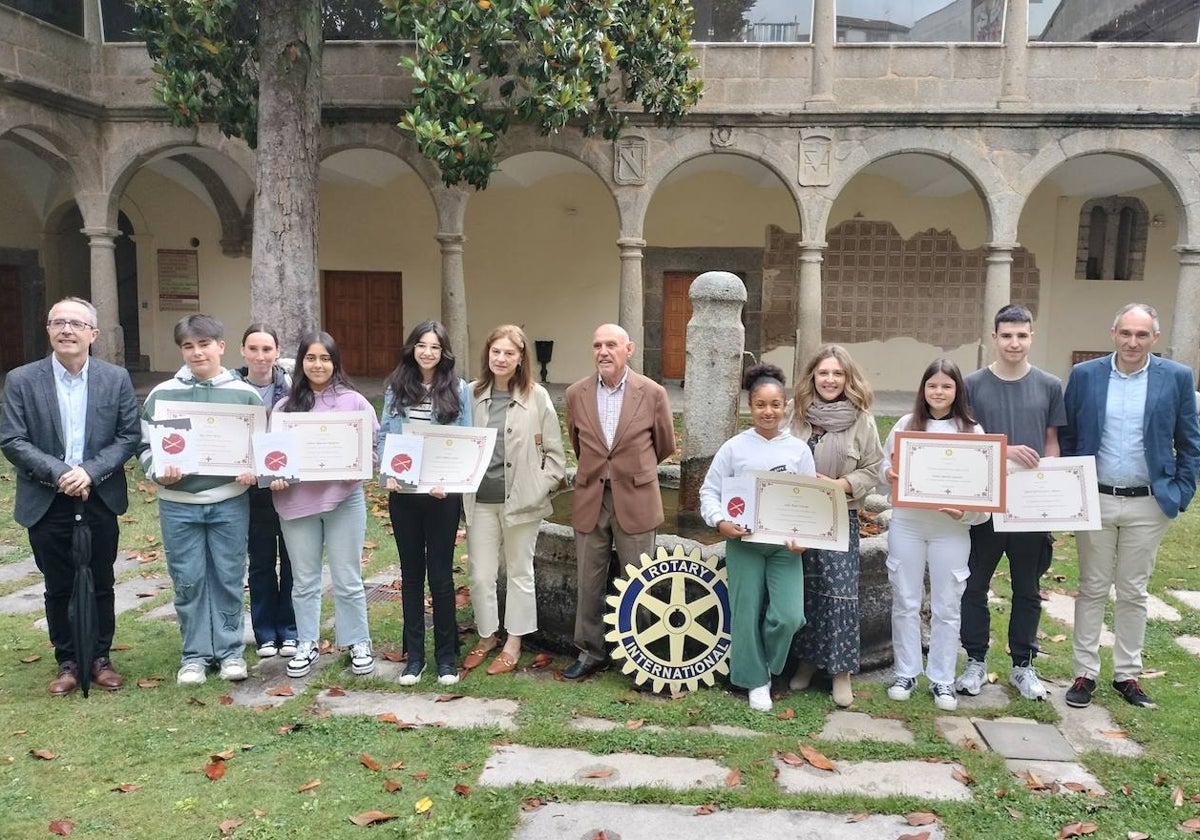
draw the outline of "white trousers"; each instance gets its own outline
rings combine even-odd
[[[500,558],[503,551],[507,586],[505,605],[505,628],[509,634],[522,636],[537,630],[537,615],[534,570],[534,556],[540,520],[511,526],[503,526],[503,504],[476,503],[468,533],[468,550],[472,600],[477,630],[481,638],[493,635],[499,628],[497,585]]]
[[[930,577],[931,628],[928,664],[925,673],[931,682],[950,683],[954,682],[959,642],[961,600],[969,573],[970,536],[968,527],[939,512],[895,509],[889,526],[887,567],[892,588],[892,634],[896,677],[916,678],[922,671],[920,616],[926,567]]]
[[[1138,678],[1141,671],[1146,624],[1148,586],[1159,546],[1170,522],[1153,497],[1125,498],[1101,494],[1099,498],[1102,527],[1099,531],[1078,532],[1079,585],[1075,606],[1075,624],[1073,642],[1074,675],[1097,679],[1100,669],[1099,644],[1106,604],[1111,588],[1115,588],[1113,678],[1118,681]]]

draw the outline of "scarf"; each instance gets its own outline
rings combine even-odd
[[[848,448],[848,431],[858,418],[859,410],[848,400],[842,399],[832,402],[815,401],[805,410],[805,418],[816,432],[824,431],[824,435],[814,450],[814,457],[818,474],[832,478],[840,478],[842,467],[846,457]]]

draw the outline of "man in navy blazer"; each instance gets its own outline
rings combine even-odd
[[[1115,353],[1073,366],[1065,393],[1067,424],[1059,433],[1062,456],[1095,455],[1100,496],[1101,531],[1078,532],[1079,584],[1075,608],[1074,667],[1076,678],[1065,699],[1073,707],[1090,705],[1100,671],[1099,641],[1109,589],[1115,586],[1113,686],[1133,706],[1155,706],[1139,685],[1145,632],[1148,586],[1158,548],[1171,520],[1187,507],[1195,493],[1200,462],[1200,430],[1192,369],[1150,354],[1160,335],[1158,313],[1149,305],[1134,302],[1119,310],[1111,331]]]
[[[28,530],[34,559],[45,580],[45,609],[58,669],[49,691],[58,697],[75,691],[80,667],[89,667],[94,686],[115,691],[123,682],[108,658],[115,626],[113,583],[119,531],[117,517],[127,510],[127,486],[123,467],[140,441],[140,424],[131,379],[124,369],[89,356],[89,350],[98,335],[96,310],[89,301],[68,297],[52,306],[46,324],[53,353],[47,358],[14,369],[6,379],[0,425],[0,448],[17,471],[14,519]],[[71,548],[76,506],[81,504],[92,535],[91,566],[100,634],[92,662],[77,663],[67,611],[75,576]]]

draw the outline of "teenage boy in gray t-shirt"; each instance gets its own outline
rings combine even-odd
[[[971,528],[970,575],[962,598],[960,638],[969,658],[956,684],[957,691],[978,696],[987,677],[986,658],[990,635],[990,617],[987,596],[991,580],[1002,555],[1008,555],[1013,596],[1008,631],[1008,645],[1012,663],[1010,681],[1026,699],[1043,700],[1048,695],[1032,663],[1038,651],[1036,638],[1041,608],[1039,581],[1051,563],[1053,536],[1045,532],[996,532],[991,520]],[[971,411],[987,433],[1007,435],[1008,457],[1022,468],[1036,467],[1040,457],[1060,455],[1056,427],[1066,422],[1061,380],[1031,365],[1027,358],[1032,341],[1032,314],[1025,306],[1009,304],[996,313],[992,337],[996,350],[996,362],[965,377]]]

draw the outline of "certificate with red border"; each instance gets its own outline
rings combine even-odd
[[[370,409],[318,412],[292,412],[276,411],[271,414],[270,427],[272,432],[288,432],[294,436],[300,481],[366,479],[372,477],[375,424],[374,412]]]
[[[426,493],[439,486],[447,493],[473,493],[477,491],[490,463],[496,439],[497,429],[489,427],[469,427],[415,424],[403,424],[403,434],[422,436],[424,441],[417,492]]]
[[[160,400],[155,403],[154,421],[181,419],[190,419],[189,448],[194,448],[198,474],[214,476],[235,476],[253,469],[252,435],[267,430],[267,411],[262,405],[187,402]]]
[[[893,505],[897,507],[942,508],[995,512],[1005,510],[1006,439],[1005,435],[973,434],[954,434],[900,431],[895,434],[894,443],[893,466],[898,475],[893,491]]]
[[[1059,530],[1084,531],[1101,529],[1101,523],[1094,456],[1044,457],[1035,468],[1014,469],[1007,475],[1006,510],[993,516],[993,527],[998,532],[1043,532]]]

